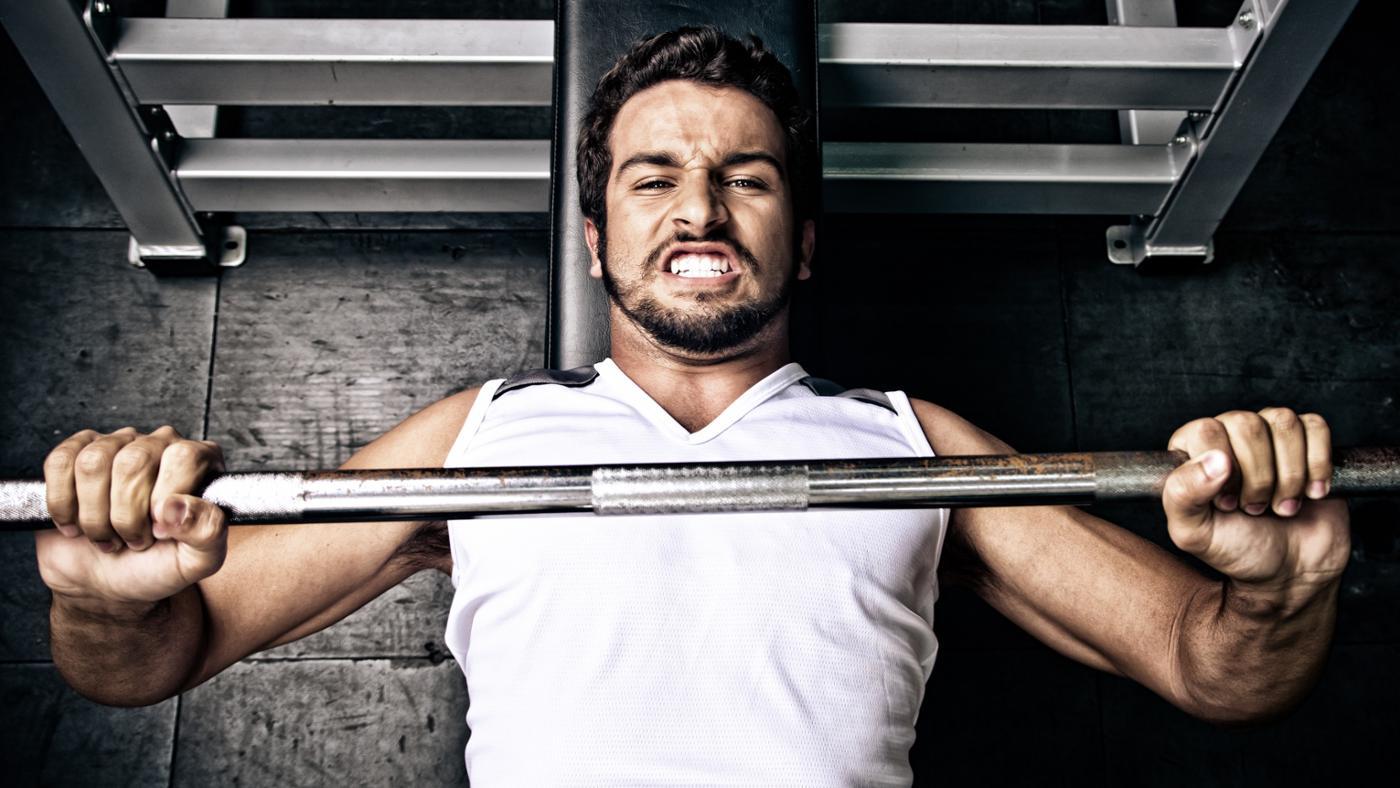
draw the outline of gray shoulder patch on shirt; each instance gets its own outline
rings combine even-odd
[[[548,384],[562,385],[568,387],[580,387],[588,385],[596,379],[598,374],[593,365],[567,370],[559,370],[541,369],[522,372],[504,381],[496,391],[492,398],[493,401],[507,392],[535,385]]]
[[[832,396],[853,399],[882,407],[894,413],[898,412],[887,395],[883,392],[868,388],[846,389],[835,382],[819,378],[808,376],[798,381],[818,396]]]

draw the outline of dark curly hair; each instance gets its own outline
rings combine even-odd
[[[738,88],[749,92],[774,112],[785,136],[788,184],[798,225],[815,211],[811,192],[816,142],[810,113],[803,107],[789,70],[752,33],[740,41],[714,26],[686,26],[640,40],[614,63],[597,85],[584,118],[576,152],[580,207],[583,215],[602,229],[606,219],[605,194],[612,164],[610,133],[616,116],[627,99],[652,86],[668,80],[686,80],[708,85]]]

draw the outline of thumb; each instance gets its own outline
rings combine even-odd
[[[191,583],[213,574],[222,565],[227,547],[227,533],[225,513],[220,507],[197,496],[182,494],[171,494],[160,506],[157,520],[153,525],[153,536],[170,539],[178,543],[178,559],[181,574]]]
[[[1177,546],[1191,553],[1200,553],[1210,542],[1214,498],[1220,493],[1230,476],[1231,462],[1227,454],[1219,449],[1212,449],[1184,464],[1171,473],[1166,482],[1163,493],[1163,506],[1167,516],[1170,535]]]

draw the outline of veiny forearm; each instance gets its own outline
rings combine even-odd
[[[79,693],[96,702],[116,706],[141,706],[156,703],[178,693],[199,664],[204,640],[204,608],[198,587],[190,587],[168,600],[146,604],[97,603],[55,595],[51,609],[51,649],[55,663],[65,680]]]
[[[1334,630],[1340,579],[1306,589],[1292,588],[1287,594],[1259,590],[1228,580],[1203,587],[1184,608],[1176,640],[1176,704],[1196,716],[1218,723],[1241,723],[1259,721],[1279,716],[1299,703],[1316,682],[1322,670]]]

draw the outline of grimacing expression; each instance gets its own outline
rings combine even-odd
[[[619,111],[610,134],[612,165],[606,195],[606,226],[601,232],[590,220],[585,227],[594,256],[592,275],[602,277],[612,302],[658,344],[689,354],[709,356],[744,347],[786,309],[794,280],[807,278],[814,232],[810,221],[798,233],[787,182],[783,131],[772,111],[745,90],[675,80],[661,83],[633,95]]]

